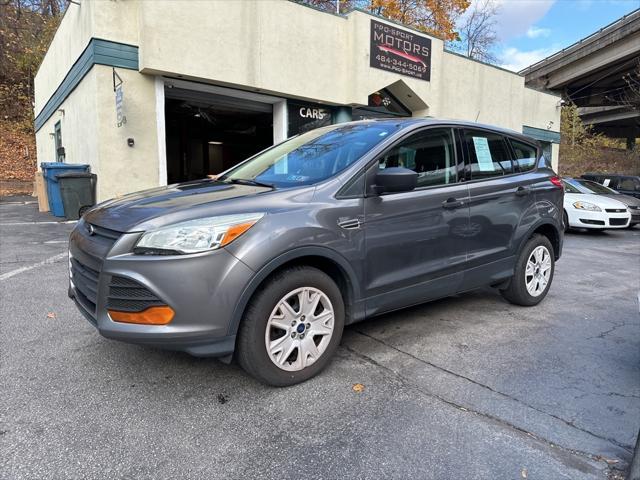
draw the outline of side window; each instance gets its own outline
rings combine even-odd
[[[402,167],[410,169],[418,173],[417,188],[449,184],[457,182],[457,169],[452,130],[448,128],[436,128],[419,132],[404,140],[386,153],[379,160],[379,169],[395,167]]]
[[[513,173],[513,169],[510,152],[505,139],[502,135],[495,133],[473,130],[465,130],[465,140],[469,157],[471,175],[471,179],[477,179],[495,177]]]
[[[628,177],[624,178],[624,177],[619,180],[618,190],[622,190],[629,191],[634,191],[636,187],[636,183],[633,178]]]
[[[516,140],[510,139],[515,156],[514,163],[516,163],[517,167],[520,172],[524,172],[529,171],[535,168],[537,157],[537,149],[533,146],[521,142]]]

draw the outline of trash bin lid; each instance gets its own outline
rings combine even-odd
[[[91,178],[95,174],[84,172],[66,172],[64,173],[60,173],[55,176],[58,178]]]
[[[61,169],[88,170],[91,166],[88,164],[78,164],[59,162],[43,162],[40,164],[42,169]]]

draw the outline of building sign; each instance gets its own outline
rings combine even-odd
[[[301,103],[289,100],[287,101],[288,115],[288,136],[296,135],[320,127],[332,124],[332,109],[326,106],[315,104]]]
[[[113,83],[113,87],[115,95],[116,115],[116,123],[117,127],[120,127],[127,122],[123,112],[123,82],[121,78],[117,73],[113,67],[112,69]]]
[[[370,46],[370,66],[376,68],[428,81],[430,80],[431,62],[431,42],[429,38],[382,23],[371,19]]]
[[[123,112],[123,92],[122,83],[116,87],[115,93],[116,111],[116,123],[118,127],[121,127],[125,121],[125,118]]]

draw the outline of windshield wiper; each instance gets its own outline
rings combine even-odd
[[[254,179],[230,178],[228,181],[235,184],[250,185],[265,187],[273,189],[275,189],[275,186],[271,184],[266,183],[257,181]]]

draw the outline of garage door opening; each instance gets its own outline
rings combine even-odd
[[[165,105],[167,180],[169,184],[203,178],[210,174],[215,174],[223,171],[273,144],[273,104],[178,88],[166,88],[165,93]]]

